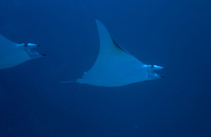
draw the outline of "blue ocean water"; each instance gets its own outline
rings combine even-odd
[[[158,1],[154,0],[68,0],[0,0],[0,34],[16,42],[29,42],[41,44],[37,51],[47,54],[46,57],[33,60],[12,68],[0,70],[0,137],[123,137],[211,137],[211,61],[211,0],[179,0],[175,1],[165,0]],[[99,19],[107,28],[114,39],[123,47],[144,63],[161,65],[166,68],[159,73],[166,76],[162,79],[137,83],[126,86],[113,88],[98,87],[76,84],[60,84],[60,81],[77,79],[94,64],[99,48],[99,41],[95,19]]]

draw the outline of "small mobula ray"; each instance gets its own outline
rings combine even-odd
[[[32,50],[32,48],[35,48],[39,46],[38,44],[28,43],[23,43],[19,44],[11,41],[0,35],[0,69],[4,69],[8,68],[13,67],[27,61],[44,56],[45,56],[45,54],[41,54],[37,52]]]

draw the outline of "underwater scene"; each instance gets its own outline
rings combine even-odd
[[[211,0],[205,0],[86,0],[0,0],[0,132],[0,137],[211,137]]]

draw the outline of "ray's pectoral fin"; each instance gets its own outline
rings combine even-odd
[[[100,43],[100,47],[97,59],[95,63],[96,64],[106,64],[106,63],[110,64],[118,60],[118,62],[121,61],[125,61],[132,60],[137,62],[135,63],[142,63],[138,60],[132,55],[123,48],[112,38],[107,30],[103,24],[98,20],[96,20],[96,22],[98,30]],[[92,66],[95,67],[95,66],[96,65]]]

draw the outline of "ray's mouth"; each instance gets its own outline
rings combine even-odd
[[[166,76],[162,75],[159,75],[154,71],[163,69],[165,68],[160,66],[154,65],[151,66],[152,69],[150,70],[148,70],[148,77],[154,79],[159,78],[163,78]]]

